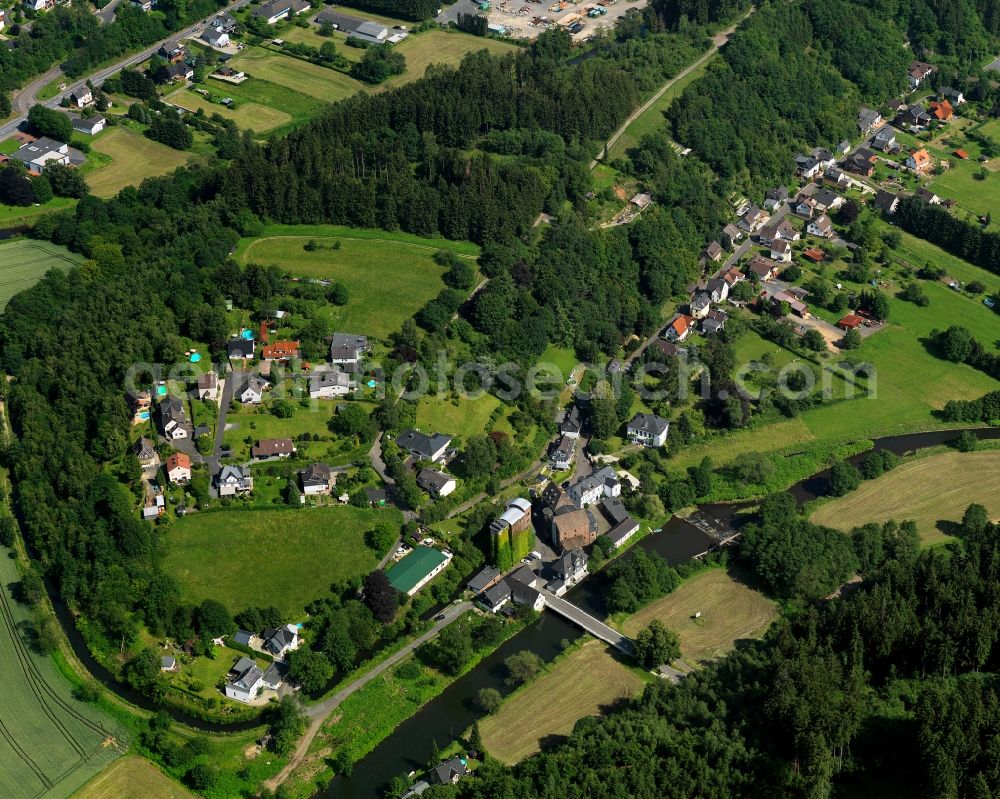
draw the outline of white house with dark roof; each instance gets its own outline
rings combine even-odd
[[[8,157],[24,164],[29,171],[40,174],[51,165],[56,164],[68,166],[71,162],[69,145],[48,137],[42,137],[34,141],[26,143]]]
[[[255,352],[255,342],[253,338],[246,339],[241,336],[237,336],[230,339],[227,343],[227,355],[231,360],[246,359],[253,359]]]
[[[281,627],[266,630],[262,633],[263,649],[276,658],[282,658],[288,652],[298,648],[300,641],[297,627],[291,624],[287,624]]]
[[[771,244],[770,251],[770,258],[777,261],[785,263],[791,263],[792,259],[792,247],[790,243],[782,239],[777,239]]]
[[[356,388],[356,384],[352,382],[348,373],[337,369],[326,369],[311,374],[309,378],[309,390],[311,398],[335,398],[344,397]]]
[[[313,463],[299,473],[303,494],[309,496],[330,494],[336,483],[336,475],[328,464],[318,463]]]
[[[579,437],[582,430],[583,421],[580,409],[578,405],[574,403],[565,414],[559,426],[560,433],[564,436],[575,438]]]
[[[552,466],[557,470],[564,470],[569,468],[572,464],[575,456],[576,442],[576,438],[562,434],[551,450],[549,456]]]
[[[578,509],[595,503],[604,497],[618,497],[621,493],[621,484],[614,469],[610,466],[605,466],[599,470],[581,478],[567,488],[566,493]]]
[[[217,488],[220,497],[233,496],[248,493],[253,490],[253,479],[248,468],[236,465],[224,465],[217,478]]]
[[[552,578],[545,588],[560,597],[588,574],[588,558],[582,547],[565,551],[557,560],[550,564],[549,569],[552,574]]]
[[[210,371],[198,376],[196,388],[197,395],[199,400],[207,400],[214,401],[218,399],[218,375],[215,371]]]
[[[237,388],[234,397],[239,402],[243,404],[260,404],[263,400],[268,382],[257,376],[251,375]]]
[[[429,460],[436,463],[443,461],[452,440],[450,436],[440,433],[429,435],[415,429],[407,429],[396,440],[397,445],[402,449],[421,460]]]
[[[659,447],[665,444],[669,426],[669,421],[653,414],[639,413],[627,424],[626,433],[629,440],[634,443],[649,447]]]
[[[439,470],[428,468],[424,468],[417,474],[416,481],[419,487],[426,491],[434,497],[446,497],[455,491],[457,487],[457,482],[453,477]]]
[[[159,404],[159,411],[162,431],[167,440],[176,440],[190,437],[187,421],[182,402],[179,398],[166,398]]]
[[[808,234],[828,238],[833,235],[833,230],[831,220],[826,214],[823,214],[809,222],[807,228]]]
[[[73,130],[88,135],[95,135],[103,131],[106,125],[106,119],[98,113],[88,117],[83,117],[70,114]]]
[[[256,700],[264,686],[263,679],[263,672],[251,658],[241,657],[234,665],[229,674],[225,689],[225,694],[228,698],[248,704]]]
[[[209,25],[201,32],[200,39],[213,47],[220,48],[224,48],[229,46],[231,42],[228,32],[219,28]]]
[[[332,338],[330,352],[331,363],[338,365],[346,371],[357,372],[360,368],[363,356],[370,351],[370,345],[367,337],[351,333],[335,332]]]

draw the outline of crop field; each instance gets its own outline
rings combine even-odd
[[[73,799],[195,799],[194,795],[185,788],[162,773],[152,763],[137,756],[122,757],[91,780],[77,793],[73,795]]]
[[[810,517],[813,522],[845,530],[871,522],[915,520],[923,544],[936,544],[950,539],[947,530],[949,523],[959,522],[966,508],[973,503],[984,504],[994,520],[1000,518],[1000,482],[993,477],[1000,472],[1000,450],[985,450],[969,453],[950,452],[915,459],[874,480],[865,482],[856,490],[845,496],[820,506]]]
[[[111,130],[96,139],[92,144],[93,150],[111,157],[111,163],[95,170],[87,175],[87,182],[93,194],[100,197],[111,197],[123,188],[130,185],[138,186],[145,178],[165,175],[188,162],[190,154],[176,150],[120,127]]]
[[[364,534],[378,523],[401,524],[399,513],[391,509],[373,510],[350,507],[327,507],[307,509],[268,510],[229,510],[194,514],[178,520],[169,528],[165,571],[176,579],[185,598],[197,602],[209,597],[221,601],[233,612],[255,605],[273,604],[291,617],[300,614],[308,602],[326,594],[331,584],[342,579],[365,574],[377,564],[378,556],[365,545]]]
[[[348,290],[349,300],[345,306],[331,308],[329,321],[334,327],[382,338],[399,329],[402,323],[446,287],[441,279],[444,270],[432,258],[437,249],[447,249],[469,258],[477,252],[473,244],[426,239],[410,235],[327,226],[287,226],[273,229],[275,233],[242,243],[237,255],[244,263],[252,261],[265,265],[275,264],[297,276],[309,278],[324,278],[342,282]],[[321,247],[310,252],[303,248],[313,238]]]
[[[43,241],[23,239],[0,244],[0,310],[5,307],[13,296],[36,283],[49,270],[54,268],[63,269],[78,265],[82,259],[62,246]]]
[[[292,122],[292,116],[286,112],[256,103],[242,103],[234,110],[208,99],[202,95],[188,89],[184,89],[169,96],[167,100],[191,111],[203,110],[208,115],[215,113],[236,123],[241,129],[248,129],[258,133],[263,133]]]
[[[283,87],[300,92],[325,102],[332,103],[350,96],[365,89],[364,84],[340,72],[260,47],[252,46],[246,48],[229,62],[231,68],[243,71],[252,77],[260,78]],[[249,84],[243,84],[240,88],[246,86],[249,90]]]
[[[493,756],[509,764],[517,762],[539,751],[541,741],[551,735],[568,735],[578,720],[588,716],[599,715],[604,707],[636,695],[642,689],[642,679],[619,662],[608,652],[605,643],[590,639],[578,649],[568,654],[536,680],[514,694],[496,712],[480,720],[480,730],[486,750]]]
[[[94,707],[72,698],[70,684],[58,673],[51,657],[38,655],[30,649],[23,626],[29,617],[27,609],[14,601],[11,586],[20,578],[15,563],[6,548],[0,550],[0,671],[4,678],[4,698],[0,705],[0,785],[4,799],[65,799],[95,774],[120,755],[123,747],[113,724]]]
[[[692,664],[720,657],[730,651],[737,640],[759,638],[778,615],[778,607],[772,600],[741,582],[724,569],[712,569],[696,575],[687,580],[674,592],[654,602],[626,619],[621,630],[632,637],[656,618],[679,636],[682,659]],[[701,617],[696,619],[695,614],[701,612]]]

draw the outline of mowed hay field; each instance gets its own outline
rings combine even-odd
[[[169,96],[167,100],[191,111],[203,110],[208,115],[217,113],[224,118],[231,120],[239,127],[261,133],[275,129],[292,121],[292,116],[282,111],[257,103],[242,103],[234,110],[220,104],[212,102],[203,96],[187,88]]]
[[[939,522],[959,522],[967,506],[976,502],[985,506],[994,520],[1000,518],[1000,450],[985,450],[970,453],[950,452],[914,459],[874,480],[864,482],[856,491],[819,507],[811,516],[812,522],[847,531],[870,522],[914,520],[923,543],[931,545],[951,539],[939,526]]]
[[[539,751],[541,741],[549,735],[569,735],[578,719],[602,713],[603,707],[638,694],[643,686],[641,678],[613,658],[602,641],[590,640],[561,659],[548,671],[505,701],[498,711],[480,720],[480,729],[486,750],[493,756],[511,765]]]
[[[111,163],[88,174],[86,179],[92,193],[100,197],[111,197],[127,185],[138,186],[145,178],[165,175],[188,162],[190,155],[146,138],[123,128],[115,128],[96,139],[92,144],[93,149],[112,158]]]
[[[22,625],[31,617],[28,609],[14,601],[11,586],[19,580],[19,573],[6,548],[0,548],[0,672],[3,676],[4,694],[0,707],[0,793],[4,799],[64,799],[121,754],[124,743],[116,727],[93,706],[73,699],[70,683],[59,674],[51,657],[37,655],[29,648]]]
[[[195,795],[176,782],[170,779],[149,762],[137,756],[128,756],[120,759],[96,776],[79,791],[73,795],[72,799],[195,799]]]
[[[407,234],[357,230],[332,226],[283,226],[267,229],[278,235],[268,235],[242,243],[237,255],[243,263],[254,262],[264,265],[276,265],[299,277],[328,279],[342,282],[348,290],[349,302],[344,306],[330,308],[330,322],[334,327],[382,338],[399,329],[402,323],[445,288],[441,278],[444,271],[432,258],[439,249],[446,249],[464,257],[472,257],[479,250],[469,243],[425,239]],[[311,252],[303,248],[313,238],[321,247]],[[340,249],[333,249],[337,241]]]
[[[36,283],[51,268],[65,269],[78,265],[83,259],[61,246],[49,242],[23,239],[0,244],[0,311],[4,308],[13,296]]]
[[[736,640],[759,638],[778,615],[778,607],[772,600],[741,582],[724,569],[712,569],[696,575],[687,580],[673,593],[654,602],[626,619],[621,626],[622,632],[633,637],[655,618],[678,635],[682,659],[692,664],[720,657],[730,652]],[[702,614],[699,619],[693,618],[698,611]]]
[[[249,75],[305,94],[328,103],[337,102],[365,89],[364,84],[340,72],[260,47],[252,46],[246,48],[230,61],[228,65]]]
[[[199,513],[179,519],[169,528],[164,569],[176,579],[185,598],[195,602],[210,598],[219,600],[235,613],[251,605],[274,605],[291,617],[299,615],[307,603],[327,593],[332,582],[370,572],[380,558],[366,546],[364,534],[378,523],[401,526],[401,515],[393,509],[373,510],[350,507],[274,510],[239,510]]]
[[[468,53],[486,50],[492,54],[498,55],[518,50],[517,45],[494,39],[488,39],[464,33],[435,30],[409,36],[394,48],[406,58],[406,71],[401,75],[392,77],[379,85],[379,89],[390,89],[405,83],[423,77],[427,67],[433,64],[457,66]]]

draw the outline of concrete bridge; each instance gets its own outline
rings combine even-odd
[[[632,640],[587,613],[575,605],[545,589],[539,590],[544,598],[546,607],[577,625],[593,636],[611,645],[624,654],[633,656],[633,644]]]

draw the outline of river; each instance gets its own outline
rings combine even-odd
[[[356,763],[350,777],[337,776],[316,799],[377,799],[383,796],[391,780],[397,775],[426,770],[434,741],[443,749],[483,714],[472,704],[476,693],[484,687],[493,687],[505,696],[512,690],[505,685],[504,659],[515,652],[530,650],[549,663],[560,651],[562,640],[574,641],[584,633],[556,614],[543,612],[537,621],[503,644],[498,650],[400,725],[369,754]],[[636,546],[661,555],[672,565],[683,563],[713,547],[716,541],[693,525],[675,515],[658,532],[645,536]],[[947,443],[957,437],[959,429],[886,437],[875,441],[875,451],[887,450],[899,455]],[[607,608],[604,600],[606,583],[604,572],[596,572],[570,591],[565,597],[599,619],[607,616]],[[815,499],[824,493],[829,473],[825,470],[802,481],[788,489],[800,505]],[[748,503],[702,505],[699,511],[728,523]],[[981,439],[1000,440],[1000,428],[975,430]],[[850,459],[856,464],[870,453],[866,452]]]

